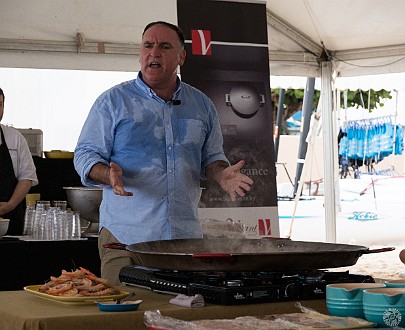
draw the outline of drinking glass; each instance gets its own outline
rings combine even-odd
[[[46,211],[44,205],[45,204],[39,203],[37,202],[35,209],[35,211],[32,228],[32,237],[35,239],[41,239],[42,233],[43,233],[42,224],[42,219],[45,214],[46,217]]]
[[[48,210],[49,209],[51,205],[50,201],[41,200],[37,200],[36,202],[36,206],[41,205],[42,205],[45,210]]]
[[[34,218],[35,218],[35,206],[31,205],[27,205],[26,208],[24,218],[24,224],[23,235],[26,235],[31,236],[32,234]]]
[[[53,201],[52,200],[52,205],[55,207],[59,207],[61,211],[66,211],[67,205],[67,201],[57,200]]]
[[[80,213],[78,212],[73,212],[72,217],[72,238],[75,239],[80,239],[81,237],[81,228]]]

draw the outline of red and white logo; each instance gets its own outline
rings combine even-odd
[[[259,236],[271,236],[271,223],[270,219],[258,219],[258,224]]]
[[[211,43],[211,35],[209,30],[192,30],[192,54],[195,55],[205,55],[203,56],[211,55],[212,50]]]

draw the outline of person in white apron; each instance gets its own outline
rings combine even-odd
[[[20,132],[11,127],[5,126],[0,124],[0,184],[0,217],[10,219],[10,223],[7,233],[9,235],[22,235],[24,223],[24,214],[25,210],[23,202],[26,194],[28,193],[32,185],[38,184],[35,167],[27,142]],[[0,87],[0,122],[4,112],[4,93]]]

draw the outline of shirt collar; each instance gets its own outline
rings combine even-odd
[[[138,75],[137,79],[135,81],[136,84],[141,90],[152,98],[157,98],[161,100],[163,100],[143,81],[141,72],[139,72]],[[179,77],[177,75],[176,81],[177,87],[172,97],[172,100],[178,99],[181,89],[181,81]]]

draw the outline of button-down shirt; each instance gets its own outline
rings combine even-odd
[[[75,151],[74,164],[85,186],[97,185],[88,178],[91,167],[97,163],[103,163],[107,165],[112,161],[119,165],[123,171],[124,188],[134,196],[116,196],[110,186],[103,186],[103,198],[100,208],[100,229],[106,227],[121,243],[130,244],[144,241],[183,238],[202,237],[202,232],[197,213],[200,194],[200,180],[205,178],[205,167],[216,160],[228,161],[223,152],[223,141],[217,112],[211,100],[200,91],[178,79],[178,87],[171,101],[167,102],[157,96],[141,79],[139,74],[137,79],[120,84],[103,93],[95,102],[82,129]]]

